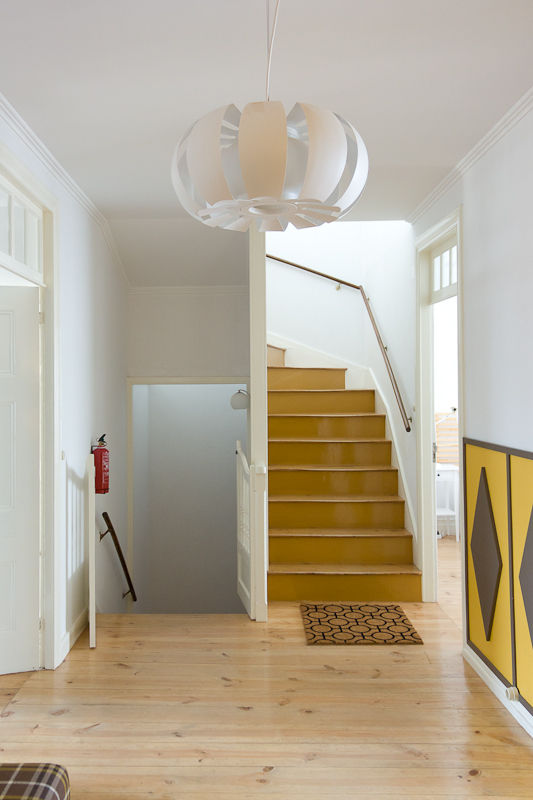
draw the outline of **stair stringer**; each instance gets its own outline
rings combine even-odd
[[[406,479],[406,464],[399,442],[399,431],[398,424],[394,424],[395,418],[399,416],[395,409],[395,415],[387,402],[375,374],[371,368],[335,356],[327,352],[309,347],[302,342],[267,331],[268,344],[285,349],[285,367],[307,367],[346,368],[346,389],[373,389],[376,394],[376,411],[386,414],[386,436],[392,441],[391,456],[391,463],[398,471],[398,494],[405,500],[405,528],[413,535],[413,562],[421,570],[421,555],[414,501]],[[413,446],[417,444],[413,438]],[[415,431],[410,434],[415,437]]]

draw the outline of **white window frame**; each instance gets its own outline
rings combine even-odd
[[[43,245],[45,233],[44,226],[44,219],[46,206],[33,199],[31,190],[25,191],[26,187],[22,188],[9,178],[4,170],[0,170],[0,189],[8,195],[8,230],[9,248],[8,252],[0,250],[0,265],[14,274],[25,279],[38,286],[46,286],[43,270],[44,249]],[[31,212],[37,219],[37,266],[33,267],[15,257],[15,239],[14,206],[15,200],[23,207],[25,212]],[[25,225],[25,239],[27,234]]]

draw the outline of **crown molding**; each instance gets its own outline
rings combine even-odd
[[[530,88],[509,110],[478,142],[458,163],[415,209],[407,219],[409,223],[414,224],[450,189],[469,171],[476,162],[480,159],[511,130],[518,124],[523,117],[533,110],[533,88]]]
[[[249,290],[248,285],[202,285],[198,286],[184,285],[182,286],[138,286],[130,287],[129,292],[129,296],[141,296],[145,297],[150,296],[158,297],[165,296],[200,296],[221,295],[248,296]]]
[[[121,277],[129,287],[130,283],[107,219],[100,211],[93,202],[62,166],[2,93],[0,93],[0,117],[15,134],[26,146],[48,171],[99,226],[112,256],[113,261]]]

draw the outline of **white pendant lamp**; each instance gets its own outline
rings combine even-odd
[[[266,101],[247,104],[241,113],[234,105],[227,105],[209,113],[196,122],[178,144],[173,155],[171,173],[174,189],[183,207],[195,218],[209,226],[241,231],[247,231],[253,222],[260,231],[281,231],[290,223],[297,228],[312,227],[339,219],[349,211],[361,195],[368,175],[368,156],[363,140],[353,126],[337,114],[298,102],[286,116],[282,102],[269,100],[270,65],[280,0],[277,0],[272,34],[267,30],[267,58]]]

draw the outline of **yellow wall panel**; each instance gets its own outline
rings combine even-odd
[[[516,684],[521,695],[529,705],[533,707],[533,649],[519,577],[533,504],[533,460],[512,455],[510,459],[512,524],[513,530],[513,565],[515,609],[516,674]]]
[[[512,654],[513,650],[511,616],[508,504],[507,461],[505,453],[470,444],[465,444],[466,540],[467,585],[468,597],[468,640],[496,669],[511,684],[513,676]],[[502,567],[490,639],[486,639],[471,549],[472,531],[479,485],[482,468],[485,468],[502,562]]]

